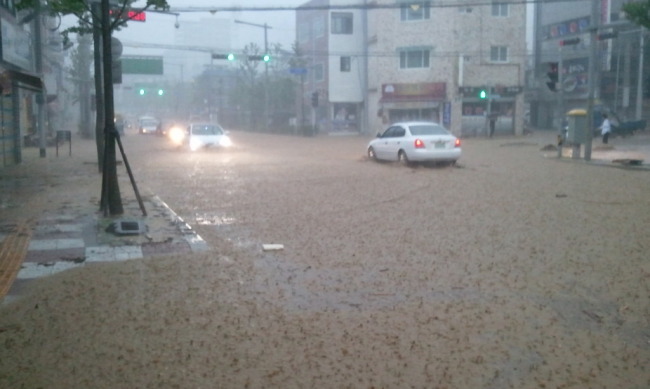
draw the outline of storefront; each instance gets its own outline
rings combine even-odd
[[[0,67],[0,160],[3,167],[14,165],[22,162],[22,148],[26,145],[25,142],[34,142],[36,138],[35,107],[35,97],[42,87],[41,79],[33,75],[13,70],[7,70]]]
[[[469,87],[465,88],[462,106],[461,133],[462,136],[474,136],[487,135],[490,116],[495,120],[495,134],[510,135],[515,134],[515,119],[517,95],[522,92],[522,87],[514,87],[496,86],[491,88]],[[480,90],[487,91],[483,97],[479,96]]]
[[[411,84],[403,83],[382,84],[382,96],[380,100],[378,115],[384,125],[400,121],[406,121],[421,120],[432,121],[443,123],[443,110],[446,97],[446,83],[415,83]]]
[[[36,132],[35,116],[36,110],[37,96],[41,96],[44,88],[41,77],[30,72],[33,67],[33,53],[30,35],[14,22],[14,14],[4,5],[0,10],[0,35],[1,39],[0,52],[0,162],[3,167],[17,164],[22,161],[22,148],[24,147],[25,137]]]

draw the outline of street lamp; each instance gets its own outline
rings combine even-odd
[[[263,25],[261,24],[252,23],[234,19],[235,23],[248,25],[265,29],[264,30],[264,56],[265,72],[264,95],[264,129],[268,131],[268,67],[268,62],[270,58],[268,55],[268,29],[273,28],[265,23]]]

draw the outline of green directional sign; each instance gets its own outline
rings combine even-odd
[[[122,68],[122,74],[136,74],[159,75],[163,75],[163,56],[121,56]]]

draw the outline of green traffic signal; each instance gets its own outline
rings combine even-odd
[[[227,56],[227,60],[231,61],[235,60],[235,55],[233,53],[229,53]]]
[[[485,99],[487,96],[487,94],[486,90],[480,90],[479,94],[479,98],[481,99]]]
[[[144,96],[146,92],[144,88],[140,88],[139,91],[139,95],[143,96],[143,94]]]
[[[165,95],[164,94],[164,90],[163,89],[159,89],[158,91],[158,95],[161,96]]]
[[[266,54],[265,54],[262,59],[263,59],[264,62],[269,62],[270,60],[270,55]]]

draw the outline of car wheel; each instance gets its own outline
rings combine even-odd
[[[400,150],[398,154],[398,159],[400,163],[406,166],[410,166],[411,163],[408,158],[404,150]]]
[[[377,157],[375,151],[373,147],[369,147],[367,151],[367,157],[373,160],[377,160]]]

